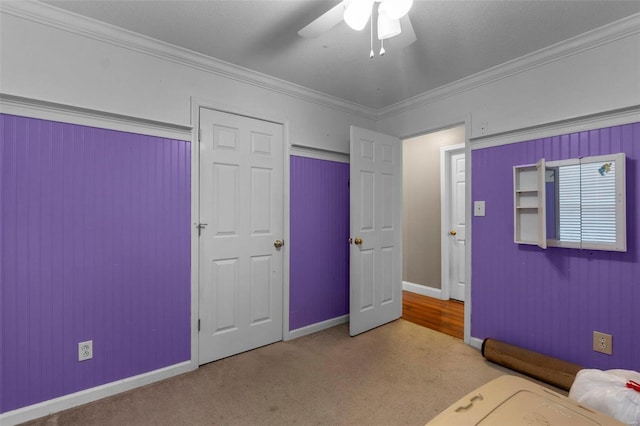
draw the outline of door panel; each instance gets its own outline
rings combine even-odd
[[[360,260],[361,264],[360,272],[362,279],[360,287],[360,300],[359,307],[361,311],[365,311],[374,307],[374,298],[375,292],[374,288],[375,282],[374,255],[374,250],[362,250],[360,254],[361,256]]]
[[[450,265],[449,269],[450,297],[457,300],[465,301],[465,287],[466,283],[465,262],[466,229],[465,202],[465,154],[462,152],[450,155],[450,169],[451,173],[450,182],[451,191],[450,198],[450,228],[454,234],[450,236],[450,256],[449,254]]]
[[[251,311],[252,315],[251,320],[251,324],[256,324],[260,322],[267,321],[271,318],[271,313],[270,296],[272,284],[270,279],[271,261],[271,256],[254,256],[251,260]]]
[[[401,231],[401,187],[402,171],[401,144],[400,139],[352,126],[351,131],[350,197],[351,207],[351,231],[352,241],[350,253],[350,334],[355,335],[399,318],[402,310]]]
[[[381,304],[383,305],[394,302],[394,289],[395,283],[393,275],[394,269],[394,247],[383,247],[380,251],[381,274],[382,274],[380,283],[382,287],[381,296]]]
[[[238,259],[226,259],[228,260],[212,261],[213,270],[211,277],[212,292],[211,299],[216,302],[215,309],[216,314],[214,318],[213,329],[214,334],[238,328],[237,307],[239,286],[238,281],[239,272],[238,271]]]
[[[210,183],[213,188],[213,206],[214,210],[213,219],[214,232],[216,237],[225,236],[238,236],[238,225],[237,221],[239,208],[238,204],[239,182],[239,167],[233,165],[213,163],[213,182]]]
[[[199,335],[199,363],[205,363],[281,340],[283,305],[282,248],[274,248],[274,241],[283,239],[283,130],[281,125],[264,121],[203,108],[200,111],[200,222],[207,225],[202,230],[199,243],[200,266],[199,277],[199,313],[201,329]]]
[[[374,173],[367,171],[361,171],[360,174],[361,179],[360,198],[360,220],[359,229],[360,233],[369,232],[374,231],[374,211],[375,207],[374,205],[375,195],[374,197],[375,189],[375,177]]]
[[[271,227],[272,222],[271,215],[271,202],[273,195],[271,191],[272,184],[271,180],[272,174],[271,170],[266,169],[252,168],[251,171],[251,235],[264,234],[269,234],[272,232]]]

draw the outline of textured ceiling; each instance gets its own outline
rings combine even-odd
[[[368,25],[361,33],[351,30],[343,22],[318,38],[306,39],[298,36],[297,31],[339,2],[336,1],[232,1],[110,0],[56,1],[46,3],[228,62],[371,108],[382,108],[546,47],[633,14],[640,13],[640,1],[551,0],[507,1],[469,0],[425,1],[415,0],[410,16],[418,41],[402,50],[394,49],[393,40],[385,44],[387,55],[369,60],[370,41]]]

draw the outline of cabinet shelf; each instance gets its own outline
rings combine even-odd
[[[513,169],[514,185],[514,242],[518,244],[526,244],[537,245],[546,249],[546,231],[545,214],[544,171],[545,169],[544,160],[534,165],[516,166]]]

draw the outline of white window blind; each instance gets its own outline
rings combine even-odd
[[[593,242],[616,243],[616,206],[615,161],[600,163],[587,163],[581,164],[582,219],[581,224],[583,242]]]
[[[558,168],[558,231],[559,239],[563,241],[574,242],[581,242],[581,209],[580,172],[580,164],[563,166]]]
[[[585,163],[574,165],[559,167],[559,182],[558,186],[559,196],[558,215],[560,240],[576,242],[616,243],[615,161],[598,163]]]

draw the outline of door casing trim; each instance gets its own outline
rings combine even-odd
[[[465,143],[455,145],[440,147],[440,194],[441,216],[441,287],[440,299],[445,300],[450,299],[450,284],[448,271],[450,259],[449,252],[449,239],[445,238],[451,226],[449,218],[451,212],[450,205],[451,172],[450,167],[451,155],[465,152]]]
[[[471,209],[466,208],[466,218],[465,218],[467,230],[466,234],[465,255],[465,271],[467,279],[465,290],[464,319],[464,342],[472,346],[477,345],[477,339],[471,337],[471,286],[473,285],[471,277],[471,256],[472,236]],[[469,113],[464,115],[460,121],[452,121],[452,125],[421,129],[421,131],[400,136],[402,140],[425,134],[434,133],[438,131],[460,126],[464,126],[465,130],[464,144],[465,150],[465,159],[471,159],[471,145],[472,115]],[[465,179],[466,183],[465,194],[465,201],[467,206],[471,206],[471,176],[472,172],[470,160],[465,162]]]
[[[199,180],[200,172],[198,131],[200,127],[200,108],[206,108],[230,114],[238,115],[282,125],[283,137],[283,235],[284,241],[288,243],[290,239],[289,229],[290,225],[290,193],[289,189],[290,177],[290,166],[289,162],[290,152],[290,126],[289,121],[276,115],[244,109],[235,105],[230,105],[217,102],[210,99],[191,96],[191,122],[193,127],[191,151],[191,255],[191,364],[194,369],[199,367],[199,341],[198,330],[199,308],[199,248],[198,233],[195,226],[199,223],[200,189]],[[283,257],[283,307],[282,330],[283,342],[296,337],[289,332],[289,258],[288,244],[285,243]]]

